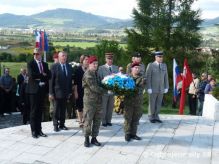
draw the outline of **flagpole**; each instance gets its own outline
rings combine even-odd
[[[46,51],[44,51],[44,62],[46,62]]]

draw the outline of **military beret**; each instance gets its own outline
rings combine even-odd
[[[58,57],[58,53],[54,53],[53,58],[53,59],[57,59]]]
[[[134,52],[132,56],[135,57],[141,57],[141,54],[138,52]]]
[[[160,56],[164,55],[163,51],[157,51],[153,53],[155,56]]]
[[[91,64],[96,61],[98,61],[96,56],[90,56],[88,59],[88,63]]]
[[[113,57],[113,53],[109,52],[107,53],[105,53],[105,57],[109,59],[112,59]]]
[[[132,68],[136,66],[140,66],[140,63],[138,62],[134,62],[133,64],[132,62],[131,68]]]

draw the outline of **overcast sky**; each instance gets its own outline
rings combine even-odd
[[[11,13],[19,15],[29,15],[41,12],[50,9],[62,8],[66,8],[80,10],[94,14],[99,15],[125,19],[131,18],[133,8],[136,7],[136,0],[0,0],[0,14],[3,13]],[[219,15],[219,0],[197,0],[199,1],[194,4],[195,8],[199,7],[202,11],[202,18],[211,18],[218,17]]]

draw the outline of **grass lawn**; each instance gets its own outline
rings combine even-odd
[[[99,44],[95,42],[53,42],[53,45],[56,46],[66,47],[68,45],[71,47],[79,47],[84,49],[87,48],[91,47],[95,47],[95,45]],[[127,45],[125,44],[119,44],[121,47],[126,48]]]

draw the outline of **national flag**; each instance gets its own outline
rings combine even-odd
[[[48,41],[48,37],[45,31],[44,32],[44,51],[46,51],[46,53],[49,49]]]
[[[186,88],[188,88],[190,84],[193,80],[191,71],[188,65],[188,62],[186,58],[184,61],[183,77],[182,88],[181,95],[180,104],[179,113],[181,116],[184,112],[185,101],[186,95]]]
[[[175,103],[176,101],[176,99],[178,95],[178,92],[177,87],[179,82],[182,81],[182,76],[181,75],[179,66],[177,64],[175,59],[173,59],[173,99]]]
[[[43,53],[45,44],[44,41],[45,43],[44,36],[44,32],[42,31],[40,31],[40,49]]]
[[[37,30],[34,31],[35,39],[35,48],[40,48],[40,39],[41,35],[40,37],[40,32]]]

